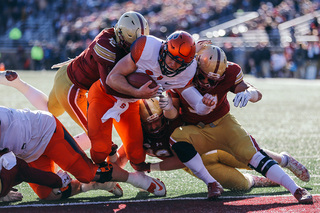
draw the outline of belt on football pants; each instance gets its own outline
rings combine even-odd
[[[213,128],[213,127],[217,127],[216,126],[213,122],[206,124],[202,123],[204,122],[199,122],[196,126],[200,128],[204,128],[207,124],[208,125]]]

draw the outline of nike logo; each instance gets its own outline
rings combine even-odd
[[[158,182],[153,179],[152,181],[153,181],[150,185],[148,189],[147,190],[148,192],[153,193],[154,193],[155,189],[156,189],[156,185],[160,186],[159,187],[159,190],[157,191],[162,191],[163,189],[163,188]]]
[[[159,187],[159,191],[163,190],[162,184],[161,186],[157,181],[153,180],[153,182],[157,184]]]
[[[169,85],[173,85],[171,83],[166,82],[163,84]]]

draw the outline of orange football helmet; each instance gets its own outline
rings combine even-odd
[[[198,65],[197,72],[194,78],[194,83],[198,89],[202,92],[206,92],[209,89],[215,87],[222,79],[223,81],[225,71],[227,67],[227,59],[225,54],[223,50],[220,48],[216,46],[212,45],[204,45],[197,54],[196,58]],[[204,78],[208,78],[208,82],[203,82]]]
[[[172,77],[178,74],[187,68],[192,62],[195,56],[196,47],[195,42],[191,35],[188,33],[184,31],[176,31],[169,36],[164,44],[162,45],[159,56],[159,62],[161,70],[163,75],[165,75],[169,77]],[[181,65],[177,70],[173,70],[166,64],[165,60],[167,55],[172,59]]]
[[[132,11],[131,11],[124,13],[119,19],[117,23],[114,28],[115,30],[116,40],[119,46],[125,49],[126,52],[129,52],[131,44],[138,38],[143,35],[149,35],[149,26],[147,21],[140,13]]]

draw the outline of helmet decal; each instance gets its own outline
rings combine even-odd
[[[202,47],[199,51],[196,56],[198,65],[197,72],[194,78],[194,82],[197,88],[203,93],[207,92],[210,89],[214,88],[220,81],[224,79],[224,74],[227,67],[227,59],[225,54],[223,50],[216,46],[207,44]]]
[[[132,11],[131,11],[124,13],[119,19],[117,23],[114,28],[116,37],[117,45],[122,48],[127,52],[129,52],[131,44],[138,38],[143,35],[149,35],[149,26],[147,21],[140,13]]]

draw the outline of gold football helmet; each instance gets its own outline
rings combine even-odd
[[[196,84],[197,88],[201,90],[202,91],[207,91],[208,89],[213,87],[220,81],[224,78],[224,74],[227,67],[227,59],[225,54],[223,50],[220,48],[216,46],[207,44],[202,47],[198,53],[197,52],[196,58],[198,65],[197,72],[194,79],[194,83]],[[208,78],[209,82],[210,83],[203,83],[202,79]]]
[[[133,42],[138,38],[143,35],[149,35],[149,26],[147,21],[140,13],[132,11],[131,11],[124,13],[119,19],[117,23],[114,28],[115,30],[116,40],[118,44],[128,52],[130,51],[130,47]]]
[[[156,133],[163,129],[165,125],[163,113],[163,110],[160,108],[158,99],[154,98],[149,98],[151,99],[141,99],[140,102],[140,117],[144,130],[148,132],[149,133]]]

